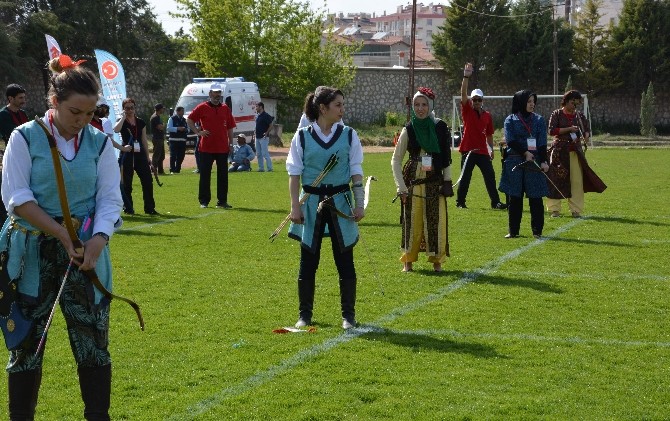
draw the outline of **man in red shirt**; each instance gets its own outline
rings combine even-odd
[[[464,131],[459,148],[461,155],[461,168],[462,174],[458,188],[456,206],[460,208],[467,208],[466,199],[474,167],[477,166],[481,170],[493,209],[506,209],[507,205],[500,202],[499,194],[496,188],[495,175],[492,163],[493,157],[493,136],[494,130],[490,113],[482,108],[484,93],[479,89],[474,89],[468,99],[467,92],[469,78],[472,74],[473,68],[471,63],[466,63],[464,70],[464,74],[461,87],[461,103]]]
[[[198,197],[201,208],[206,208],[211,200],[211,174],[213,163],[216,162],[217,168],[217,208],[229,209],[233,207],[227,203],[228,187],[228,157],[230,150],[230,141],[233,136],[233,131],[236,126],[231,110],[223,101],[221,84],[213,83],[210,88],[208,101],[199,104],[192,111],[186,121],[191,131],[199,136],[200,168],[199,193]]]

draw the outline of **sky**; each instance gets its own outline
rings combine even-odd
[[[327,6],[327,11],[334,13],[340,12],[349,13],[363,12],[372,14],[374,12],[377,16],[382,15],[385,10],[387,14],[395,13],[397,6],[408,3],[409,0],[329,0],[308,0],[313,10],[317,10],[322,9]],[[148,2],[157,16],[157,20],[162,23],[164,29],[168,34],[173,35],[182,25],[186,31],[189,27],[187,22],[182,22],[181,19],[171,17],[168,13],[170,11],[174,12],[178,10],[174,0],[148,0]],[[435,5],[441,1],[434,0]],[[426,3],[426,0],[422,0]]]

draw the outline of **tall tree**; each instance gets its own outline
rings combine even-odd
[[[670,86],[670,24],[670,0],[624,0],[619,23],[611,29],[611,54],[607,60],[607,65],[617,81],[619,86],[624,86],[632,92],[641,92],[649,82],[654,82],[657,88],[666,89]]]
[[[311,11],[307,2],[289,0],[176,0],[181,6],[179,16],[190,20],[194,39],[192,57],[200,62],[203,73],[209,76],[243,76],[258,83],[262,92],[271,93],[285,97],[289,105],[300,105],[307,92],[313,91],[316,86],[324,84],[346,88],[353,78],[353,63],[350,54],[356,47],[334,43],[331,38],[322,39],[323,27],[323,14]]]
[[[607,43],[609,35],[608,29],[599,22],[603,16],[600,12],[604,0],[586,0],[581,10],[574,14],[576,21],[574,47],[574,63],[578,73],[576,78],[578,82],[588,94],[596,94],[612,84],[605,64]]]
[[[477,85],[481,76],[480,69],[486,69],[485,73],[490,78],[503,74],[503,65],[508,55],[512,53],[508,41],[513,28],[509,15],[509,4],[507,0],[453,0],[446,9],[446,19],[441,31],[433,36],[433,43],[435,55],[447,73],[449,80],[458,83],[461,79],[463,66],[467,62],[472,63],[474,68],[472,79],[472,86]]]
[[[573,32],[565,20],[552,14],[553,3],[548,5],[538,0],[520,0],[512,6],[512,14],[515,18],[516,28],[511,46],[517,54],[504,66],[508,79],[524,83],[528,86],[548,86],[552,84],[554,60],[553,55],[554,42],[556,42],[559,74],[568,75],[572,65]],[[555,41],[553,36],[554,26],[557,32]]]
[[[107,50],[122,60],[124,67],[131,71],[140,66],[148,66],[148,78],[143,82],[146,88],[157,89],[178,57],[177,53],[179,49],[165,33],[156,18],[146,0],[90,0],[86,1],[72,0],[32,0],[18,3],[17,24],[20,28],[20,47],[22,52],[40,65],[47,60],[47,56],[44,34],[48,33],[57,39],[64,53],[77,57],[91,56],[95,48]]]

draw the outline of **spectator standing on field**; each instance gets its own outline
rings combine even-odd
[[[170,162],[170,174],[176,174],[180,173],[182,164],[185,157],[187,134],[188,136],[188,127],[184,113],[184,107],[180,106],[176,108],[175,114],[170,117],[168,121],[168,125],[167,129],[169,134]]]
[[[153,151],[152,160],[152,164],[159,174],[164,174],[163,162],[165,158],[165,128],[161,116],[164,111],[164,107],[160,102],[154,106],[155,111],[150,119],[150,123],[152,134]]]
[[[274,117],[264,111],[264,105],[262,102],[258,102],[256,106],[257,115],[256,118],[256,127],[255,131],[256,141],[256,150],[258,158],[259,172],[265,172],[264,161],[265,161],[269,172],[273,171],[273,166],[269,151],[269,139],[268,134],[274,120]]]
[[[194,108],[187,119],[187,123],[191,131],[199,136],[200,166],[199,170],[200,177],[198,198],[201,208],[207,208],[211,198],[211,174],[213,163],[216,162],[217,168],[217,208],[229,209],[233,207],[228,202],[228,157],[230,150],[230,141],[233,137],[233,131],[236,126],[231,110],[228,106],[222,103],[222,88],[220,84],[214,82],[210,88],[208,101],[201,103]],[[197,122],[201,128],[196,127]]]
[[[473,67],[471,63],[467,63],[464,68],[461,90],[461,105],[464,128],[463,137],[458,149],[461,154],[461,168],[462,174],[458,188],[456,206],[460,208],[467,208],[466,199],[474,167],[478,166],[481,171],[490,200],[491,208],[496,209],[506,209],[507,205],[500,202],[499,194],[496,188],[495,174],[492,163],[494,158],[493,145],[493,136],[494,130],[491,116],[489,112],[483,109],[483,99],[484,95],[481,89],[474,89],[468,98],[467,93],[469,78],[473,72]]]
[[[104,97],[100,96],[98,100],[94,114],[90,124],[94,127],[106,134],[111,141],[114,147],[122,152],[129,152],[133,149],[128,145],[122,145],[117,142],[114,137],[113,125],[111,121],[107,118],[109,114],[109,107]]]
[[[4,141],[6,145],[13,130],[21,124],[28,122],[28,117],[25,111],[22,109],[26,103],[26,92],[24,88],[17,84],[9,84],[6,89],[6,93],[7,105],[0,110],[0,136]]]
[[[119,158],[119,163],[121,167],[121,174],[122,196],[124,204],[124,213],[131,215],[135,214],[132,196],[132,185],[133,173],[136,172],[140,180],[143,194],[144,212],[149,215],[159,215],[155,208],[155,201],[153,195],[153,184],[152,175],[154,169],[149,156],[145,121],[137,116],[135,112],[136,106],[135,100],[131,98],[125,98],[122,103],[123,111],[119,120],[114,127],[114,131],[121,134],[123,145],[130,145],[133,152],[122,153]]]

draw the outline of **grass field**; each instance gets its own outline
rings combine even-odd
[[[422,258],[410,274],[400,273],[398,203],[392,204],[395,189],[390,172],[390,153],[366,154],[365,173],[377,177],[355,255],[359,282],[357,314],[361,327],[347,334],[341,330],[337,276],[328,245],[324,246],[315,299],[316,333],[272,334],[273,329],[294,324],[297,318],[297,274],[300,246],[283,234],[272,244],[267,238],[288,212],[287,174],[278,162],[273,173],[230,174],[230,210],[198,208],[196,175],[189,172],[163,178],[164,187],[154,189],[160,217],[130,216],[111,242],[117,294],[134,298],[142,307],[147,326],[145,333],[138,329],[133,311],[123,302],[113,302],[110,337],[113,365],[112,419],[139,420],[286,420],[615,419],[670,419],[670,226],[669,149],[593,149],[588,152],[591,165],[609,186],[603,194],[587,194],[585,219],[547,218],[542,241],[533,239],[526,206],[520,238],[507,241],[507,213],[491,210],[480,175],[475,171],[468,199],[469,210],[456,209],[454,199],[448,200],[451,255],[440,275]],[[80,420],[83,407],[63,320],[59,311],[49,335],[37,420]],[[7,396],[5,379],[0,384],[0,395]],[[136,180],[135,200],[141,201],[140,187]]]

